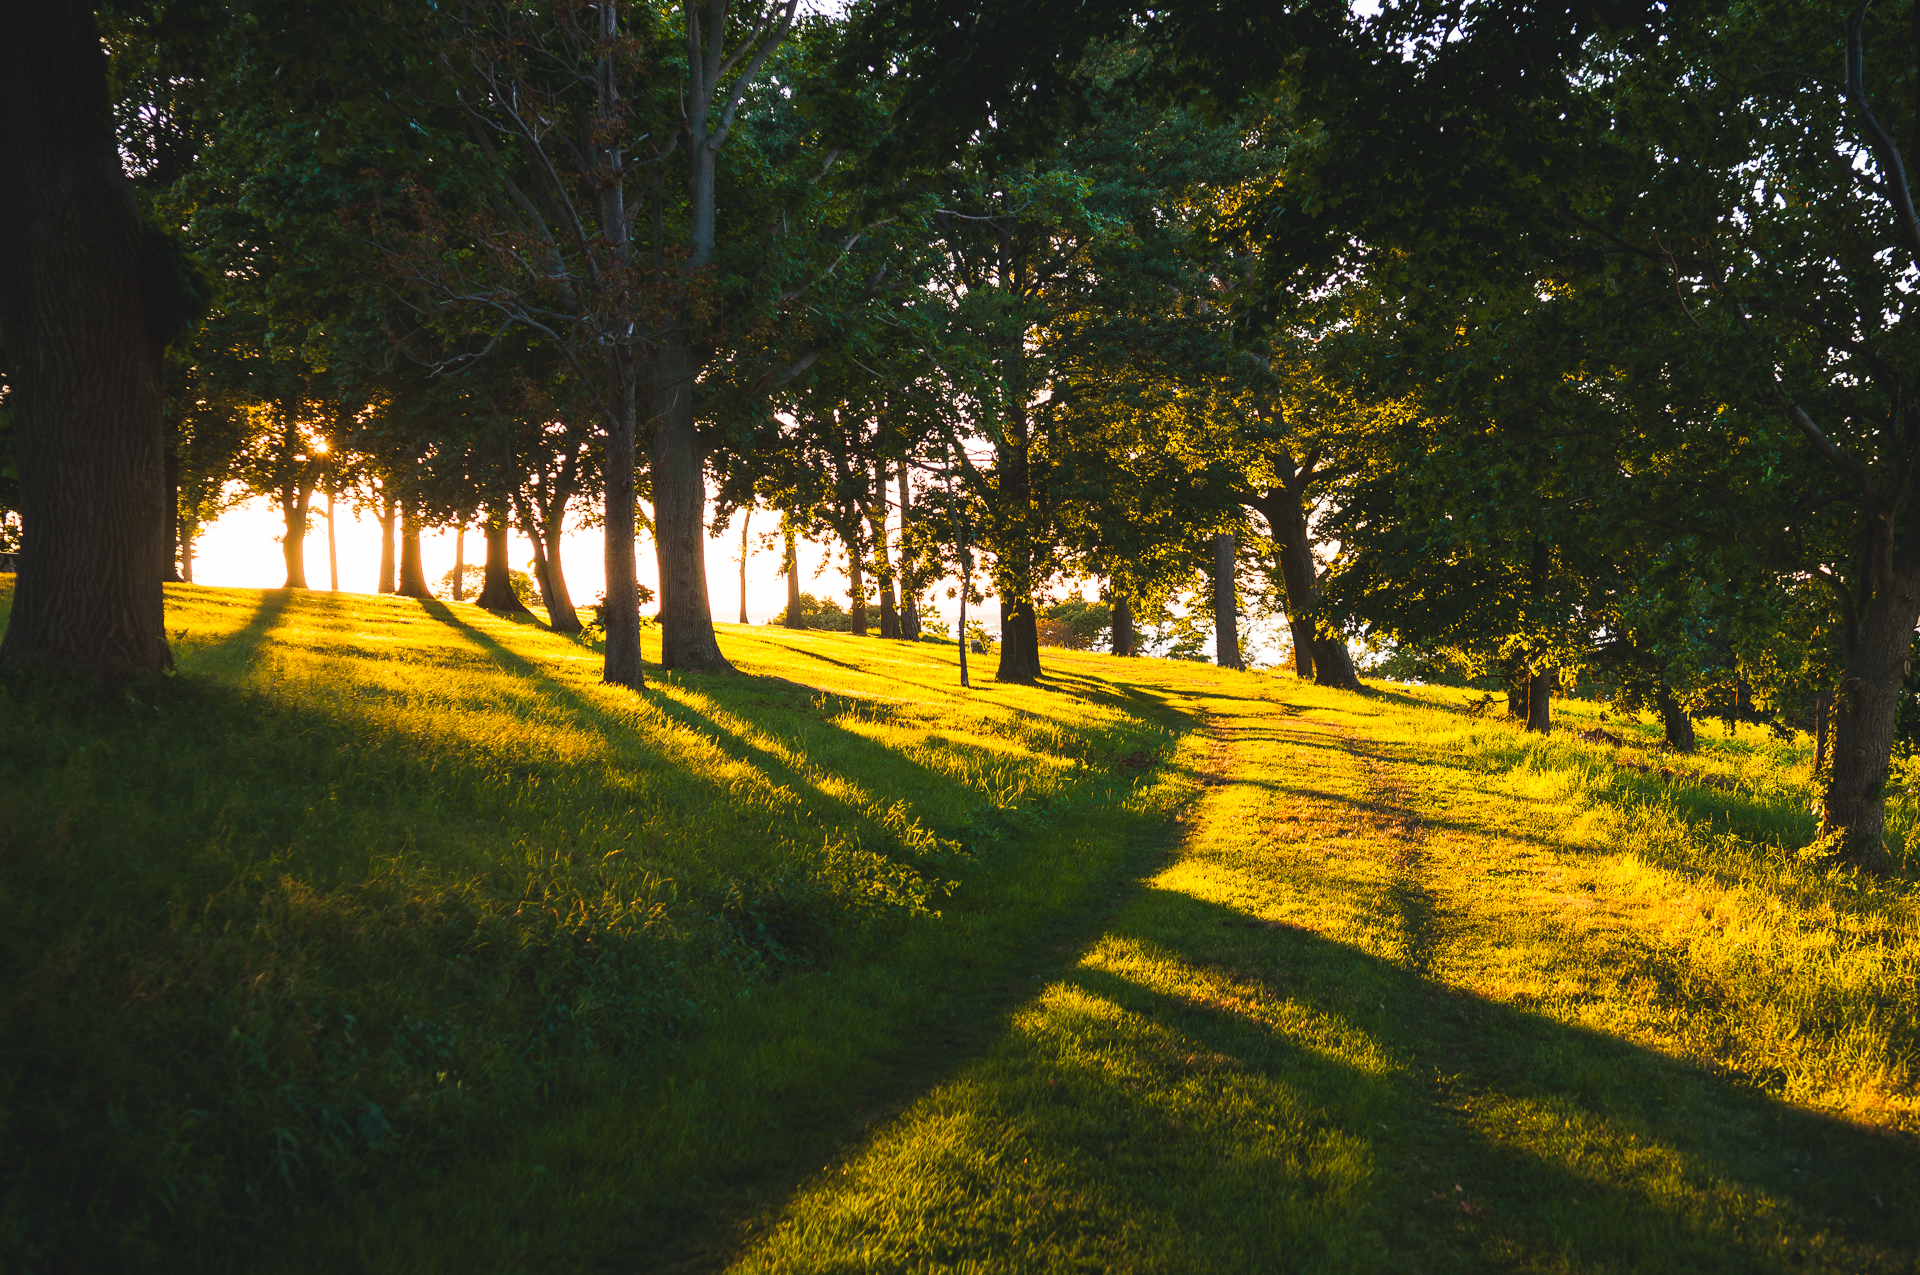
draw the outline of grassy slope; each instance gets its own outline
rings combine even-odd
[[[1039,989],[979,1057],[802,1186],[738,1271],[975,1270],[1645,1271],[1912,1270],[1920,1263],[1920,1122],[1913,978],[1920,969],[1920,900],[1910,882],[1875,888],[1794,864],[1778,845],[1807,839],[1803,759],[1756,736],[1712,742],[1700,769],[1738,782],[1734,795],[1614,769],[1606,749],[1469,719],[1449,693],[1338,695],[1284,680],[1229,676],[1207,701],[1221,782],[1199,802],[1177,859],[1152,876],[1066,973]],[[1560,722],[1578,728],[1592,707],[1573,705]]]
[[[1127,688],[1069,667],[1045,690],[954,687],[954,649],[728,628],[721,640],[749,677],[665,677],[641,697],[599,686],[594,653],[537,628],[435,603],[183,587],[168,590],[181,678],[106,691],[13,677],[0,689],[0,1208],[0,1257],[70,1268],[108,1263],[251,1267],[285,1232],[292,1202],[341,1201],[361,1211],[350,1227],[315,1218],[298,1253],[331,1270],[363,1243],[371,1265],[418,1271],[480,1259],[566,1264],[654,1246],[729,1197],[715,1186],[807,1155],[865,1099],[868,1078],[917,1064],[947,1000],[990,1006],[1044,937],[1155,843],[1183,779],[1157,765],[1192,723],[1176,689]],[[435,1176],[498,1163],[482,1195],[434,1193]],[[528,1142],[532,1117],[591,1108]]]
[[[1701,769],[1739,780],[1735,794],[1613,769],[1604,749],[1468,719],[1446,693],[1345,695],[1201,666],[1058,655],[1048,688],[953,688],[953,649],[726,628],[722,640],[750,677],[667,679],[641,699],[597,686],[590,651],[461,606],[184,588],[169,592],[185,677],[122,694],[0,685],[0,1260],[259,1267],[268,1235],[278,1264],[319,1270],[868,1269],[1912,1269],[1916,1249],[1916,896],[1907,883],[1871,888],[1792,862],[1809,832],[1803,758],[1753,737],[1715,742]],[[1175,857],[1165,822],[1193,792]],[[289,1199],[332,1203],[292,1218]]]

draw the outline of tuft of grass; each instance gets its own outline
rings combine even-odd
[[[1158,767],[1193,722],[1172,696],[1121,687],[1093,672],[1056,677],[1047,688],[956,688],[951,649],[727,626],[721,638],[745,677],[659,675],[643,695],[598,685],[595,653],[532,623],[503,621],[473,608],[386,598],[169,586],[167,613],[179,674],[120,686],[14,673],[0,680],[0,1265],[39,1269],[163,1266],[252,1269],[292,1226],[309,1228],[308,1261],[339,1270],[384,1208],[394,1256],[431,1236],[433,1186],[464,1166],[517,1163],[513,1150],[554,1120],[605,1143],[598,1106],[675,1119],[697,1108],[658,1087],[691,1057],[708,1057],[741,1012],[783,1021],[785,1057],[746,1060],[726,1044],[730,1109],[762,1110],[755,1066],[813,1095],[820,1120],[843,1117],[842,1051],[862,1039],[876,1068],[897,1056],[925,988],[967,987],[1020,961],[1033,937],[1139,854],[1179,795],[1180,779]],[[587,1203],[572,1242],[584,1255],[629,1242],[631,1203],[610,1214]],[[684,1129],[680,1168],[713,1160],[698,1132]],[[521,1215],[497,1199],[471,1200],[503,1226]],[[839,1020],[793,1019],[826,995]],[[394,1222],[390,1205],[420,1190],[420,1211]],[[330,1219],[362,1209],[351,1232]]]

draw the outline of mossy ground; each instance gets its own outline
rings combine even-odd
[[[400,599],[170,588],[180,676],[111,690],[17,675],[0,686],[0,1256],[9,1268],[992,1270],[1911,1270],[1920,1260],[1920,1101],[1915,1001],[1920,905],[1909,877],[1870,883],[1796,858],[1812,832],[1804,750],[1743,731],[1686,765],[1726,787],[1615,767],[1612,749],[1570,739],[1598,710],[1570,702],[1546,741],[1467,714],[1463,694],[1377,687],[1360,696],[1199,665],[1050,653],[1042,687],[955,686],[954,648],[724,626],[721,641],[742,677],[661,676],[643,695],[598,686],[595,652],[529,624]]]

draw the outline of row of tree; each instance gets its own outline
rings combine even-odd
[[[1548,729],[1552,689],[1577,671],[1690,747],[1701,713],[1820,730],[1827,845],[1846,862],[1882,868],[1881,811],[1920,596],[1909,302],[1920,239],[1901,138],[1920,139],[1911,3],[1838,16],[1812,4],[1389,4],[1368,15],[1336,2],[864,0],[840,17],[802,14],[795,0],[476,0],[338,5],[174,2],[115,8],[50,3],[7,19],[0,115],[0,325],[25,553],[2,660],[132,674],[167,666],[157,581],[190,565],[194,530],[241,490],[273,493],[286,519],[290,586],[314,501],[347,501],[382,518],[396,591],[424,593],[416,548],[423,525],[486,528],[486,605],[515,606],[504,554],[509,526],[526,533],[555,628],[578,629],[556,545],[582,519],[604,529],[606,681],[641,686],[636,542],[653,540],[665,665],[724,671],[705,580],[706,535],[747,509],[777,510],[799,620],[796,537],[830,537],[844,548],[852,625],[912,639],[935,580],[999,604],[998,676],[1040,677],[1041,608],[1059,581],[1096,580],[1116,654],[1171,617],[1211,628],[1221,663],[1240,664],[1243,613],[1284,615],[1298,674],[1353,687],[1356,642],[1410,673],[1495,679],[1529,727]]]

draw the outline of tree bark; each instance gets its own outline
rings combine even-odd
[[[399,576],[396,591],[398,595],[422,600],[432,597],[424,575],[421,540],[422,528],[417,502],[408,498],[402,502]]]
[[[790,514],[783,514],[785,550],[784,569],[787,578],[788,600],[784,623],[788,629],[800,629],[805,627],[802,612],[801,591],[798,573],[796,537],[792,525]]]
[[[1113,655],[1130,658],[1136,654],[1136,640],[1132,610],[1129,600],[1125,594],[1110,589],[1110,644]]]
[[[1323,626],[1312,617],[1318,600],[1318,581],[1307,524],[1303,489],[1280,488],[1244,502],[1265,517],[1276,542],[1291,631],[1294,639],[1296,675],[1311,678],[1318,684],[1346,689],[1359,689],[1360,684],[1343,637],[1323,632]]]
[[[392,594],[395,590],[396,558],[395,527],[398,511],[398,503],[392,495],[383,493],[380,517],[381,527],[381,557],[376,591],[381,594]]]
[[[607,422],[608,433],[604,467],[604,556],[606,587],[601,614],[606,636],[602,682],[641,690],[645,683],[640,643],[638,586],[635,555],[637,496],[635,469],[638,399],[637,354],[615,350],[608,355],[609,378],[614,390],[613,419]],[[602,14],[612,15],[611,5]]]
[[[1696,752],[1697,743],[1696,732],[1690,717],[1668,686],[1662,683],[1656,693],[1656,706],[1663,723],[1666,744],[1675,751],[1683,753]]]
[[[543,602],[549,614],[549,626],[556,632],[572,635],[582,633],[583,627],[571,598],[570,590],[565,578],[560,546],[564,533],[565,510],[551,512],[539,548],[544,571],[542,586]]]
[[[527,614],[526,609],[513,590],[510,575],[508,520],[504,509],[488,509],[485,525],[486,557],[483,588],[476,602],[482,608],[499,614]]]
[[[901,586],[900,635],[903,640],[917,642],[923,633],[918,607],[921,583],[915,566],[910,537],[912,510],[910,473],[907,462],[903,459],[898,468],[898,488],[900,507],[900,578]]]
[[[868,629],[868,614],[865,593],[865,582],[862,564],[862,551],[858,535],[844,537],[849,571],[849,631],[856,636],[866,637]]]
[[[179,498],[180,488],[178,459],[173,445],[164,450],[164,464],[167,504],[167,536],[168,546],[162,581],[169,583],[183,582],[179,573],[179,555],[181,522],[179,514]]]
[[[464,553],[464,522],[456,531],[456,555],[453,573],[452,600],[456,602],[464,601],[464,572],[465,568]]]
[[[1235,536],[1221,533],[1213,538],[1213,598],[1216,638],[1216,665],[1227,668],[1244,669],[1245,665],[1241,655],[1237,622],[1237,552]]]
[[[868,509],[880,614],[879,618],[880,638],[897,641],[900,636],[898,612],[894,591],[894,574],[887,533],[887,463],[883,458],[875,461],[874,498]]]
[[[1530,671],[1527,679],[1526,728],[1529,732],[1551,733],[1551,696],[1557,682],[1557,670],[1550,667]]]
[[[1813,774],[1818,777],[1826,768],[1829,737],[1829,727],[1830,707],[1832,697],[1830,693],[1823,693],[1815,698],[1814,714],[1815,754],[1813,762]]]
[[[144,229],[118,158],[106,87],[107,64],[88,4],[68,0],[9,5],[0,21],[0,324],[9,357],[24,543],[0,664],[74,669],[115,677],[170,669],[160,563],[167,548],[161,348],[148,330],[140,280]]]
[[[1869,554],[1874,588],[1859,606],[1855,623],[1847,627],[1842,678],[1829,708],[1831,740],[1828,779],[1823,801],[1821,836],[1830,839],[1841,862],[1876,873],[1888,870],[1890,861],[1884,840],[1885,792],[1897,720],[1899,690],[1908,670],[1916,621],[1920,619],[1920,554],[1897,554],[1884,518],[1873,530]]]
[[[708,595],[705,562],[705,476],[695,427],[693,397],[696,363],[683,327],[663,334],[661,347],[650,362],[649,397],[657,424],[653,448],[653,482],[656,544],[660,579],[662,646],[661,664],[666,668],[722,672],[734,671],[718,648]]]
[[[1030,685],[1037,681],[1042,672],[1038,654],[1037,617],[1031,597],[1018,597],[1010,603],[1003,591],[1001,602],[1001,646],[997,680]]]

